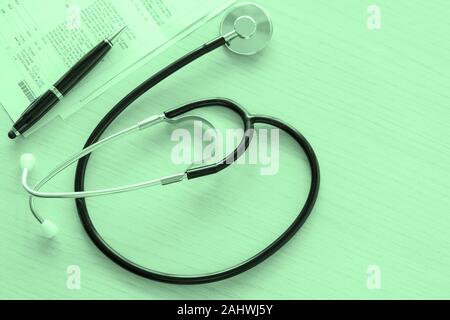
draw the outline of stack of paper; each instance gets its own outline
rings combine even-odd
[[[0,103],[12,120],[17,120],[20,115],[35,98],[48,89],[81,57],[100,41],[122,26],[128,25],[116,40],[113,48],[101,63],[58,104],[40,125],[50,120],[55,116],[67,117],[97,97],[115,83],[149,61],[153,56],[172,44],[179,38],[184,36],[205,21],[231,5],[236,0],[78,0],[74,6],[59,0],[44,0],[20,1],[0,0],[0,35],[1,39],[0,56],[1,71],[0,84]]]

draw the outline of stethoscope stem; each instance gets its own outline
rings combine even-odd
[[[225,38],[225,42],[229,44],[231,41],[239,37],[239,34],[235,31],[237,30],[234,30],[223,36],[224,40]]]

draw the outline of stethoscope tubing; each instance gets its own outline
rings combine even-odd
[[[301,146],[307,157],[311,172],[311,180],[309,193],[303,207],[294,221],[276,240],[260,252],[239,264],[224,270],[202,275],[177,275],[160,272],[141,266],[126,258],[112,248],[99,234],[90,218],[85,199],[79,198],[75,200],[80,220],[86,232],[95,245],[108,257],[117,264],[129,271],[146,278],[166,283],[181,284],[198,284],[218,281],[234,276],[252,268],[272,255],[291,239],[304,223],[311,212],[318,195],[320,176],[318,160],[309,142],[294,128],[280,120],[263,116],[252,116],[237,104],[227,99],[208,99],[191,103],[178,108],[165,112],[166,117],[171,118],[197,108],[218,105],[229,108],[238,113],[244,122],[245,132],[251,132],[255,124],[260,123],[274,126],[286,132]],[[86,141],[84,149],[97,142],[105,131],[122,112],[133,102],[150,89],[169,76],[202,56],[224,45],[226,41],[225,37],[221,37],[184,56],[151,77],[133,90],[110,110],[99,123]],[[189,173],[188,178],[195,178],[220,171],[228,166],[246,150],[251,140],[251,134],[246,134],[237,149],[230,155],[217,164],[193,169]],[[87,167],[90,157],[90,153],[82,158],[78,160],[75,176],[75,182],[74,187],[76,192],[83,192]]]

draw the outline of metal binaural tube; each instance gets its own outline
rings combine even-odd
[[[175,174],[134,184],[118,187],[92,191],[76,192],[59,192],[55,193],[43,192],[39,192],[40,189],[58,174],[76,161],[93,152],[106,144],[136,131],[146,129],[163,121],[170,123],[178,123],[187,120],[198,120],[203,122],[209,127],[214,129],[214,126],[207,120],[197,116],[187,116],[176,119],[169,119],[163,114],[147,118],[135,125],[113,134],[82,150],[60,164],[32,188],[28,182],[28,170],[24,169],[22,175],[22,184],[25,190],[30,194],[29,201],[30,210],[38,222],[42,223],[44,220],[40,214],[36,210],[34,202],[35,197],[42,198],[86,198],[128,192],[156,185],[164,185],[181,181],[186,178],[185,172]]]
[[[135,131],[140,130],[137,124],[114,134],[84,149],[63,162],[54,169],[46,176],[39,182],[34,186],[34,191],[38,191],[47,183],[58,174],[79,159],[92,152],[99,148],[105,144]],[[29,204],[30,210],[35,218],[41,223],[45,220],[42,217],[37,211],[35,207],[34,200],[34,196],[30,194],[29,200]]]

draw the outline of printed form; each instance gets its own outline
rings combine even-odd
[[[65,118],[95,98],[140,65],[147,62],[158,49],[171,44],[184,33],[188,32],[205,20],[217,14],[232,4],[236,0],[55,0],[0,0],[0,104],[14,122],[31,102],[50,87],[80,58],[100,41],[121,27],[127,25],[126,29],[115,39],[113,48],[99,64],[55,107],[58,111],[51,113]]]

